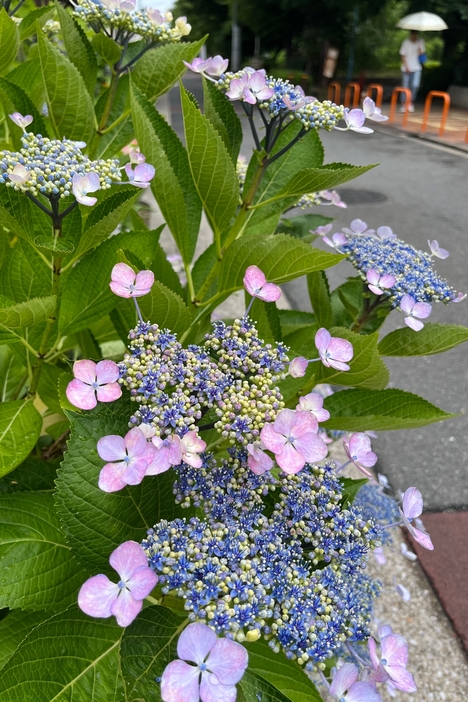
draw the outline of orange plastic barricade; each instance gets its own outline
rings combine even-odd
[[[346,107],[358,108],[360,97],[360,87],[359,83],[355,82],[351,82],[346,85],[344,105]],[[351,106],[351,90],[353,90],[353,100]]]
[[[412,97],[410,89],[399,86],[397,86],[393,91],[391,99],[391,104],[390,111],[389,122],[393,122],[395,119],[395,115],[398,95],[402,93],[406,95],[405,107],[406,107],[405,111],[403,115],[402,126],[405,127],[407,122],[409,113],[408,109],[411,102]]]
[[[369,84],[367,89],[366,96],[372,98],[373,91],[377,92],[374,99],[376,107],[381,108],[382,103],[383,99],[383,86],[380,84]]]
[[[450,97],[448,93],[434,90],[429,92],[426,98],[423,119],[421,130],[422,133],[426,131],[428,120],[433,98],[438,97],[442,98],[444,103],[440,127],[439,130],[439,136],[443,136],[450,106]]]
[[[341,84],[338,82],[331,82],[328,87],[328,100],[340,105],[341,89]]]
[[[464,141],[466,142],[464,143],[468,143],[468,128],[467,128]]]

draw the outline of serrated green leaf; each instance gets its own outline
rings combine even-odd
[[[234,214],[239,203],[239,187],[237,174],[221,137],[209,121],[197,108],[189,98],[186,90],[181,85],[181,96],[184,125],[184,131],[190,168],[194,182],[208,219],[213,230],[217,236],[227,228]]]
[[[33,102],[23,89],[14,83],[4,78],[0,78],[0,95],[3,97],[2,102],[2,107],[6,113],[17,111],[24,115],[29,114],[34,117],[34,132],[47,136],[48,132],[42,116],[35,106]],[[24,132],[12,122],[8,125],[10,130],[16,129],[18,134],[16,148],[22,148],[20,136]]]
[[[32,629],[39,625],[46,619],[50,617],[51,613],[14,610],[9,612],[6,617],[0,621],[0,669],[4,667],[8,660]]]
[[[16,400],[0,403],[0,476],[5,475],[22,462],[28,455],[35,445],[40,434],[42,426],[42,417],[33,404],[31,400]]]
[[[333,319],[328,281],[327,277],[324,271],[317,271],[307,275],[307,283],[310,301],[318,324],[327,328],[332,325]]]
[[[74,555],[92,571],[112,574],[108,562],[109,554],[123,541],[131,539],[139,541],[145,537],[146,531],[161,519],[172,519],[181,514],[181,510],[175,506],[172,488],[174,478],[170,471],[153,478],[147,477],[141,485],[128,487],[118,492],[110,494],[104,493],[98,486],[99,473],[104,464],[97,453],[96,444],[100,437],[110,434],[125,434],[128,430],[128,422],[135,406],[126,399],[122,399],[109,405],[101,405],[86,414],[67,412],[72,428],[67,450],[61,468],[58,473],[56,501],[68,542],[72,547]]]
[[[135,137],[132,120],[130,113],[130,74],[120,75],[115,93],[112,99],[112,107],[107,122],[108,126],[113,124],[119,119],[119,123],[108,132],[99,137],[97,136],[91,152],[93,156],[104,158],[112,158],[125,146],[129,144]],[[95,108],[97,120],[99,121],[103,115],[109,95],[109,91],[114,89],[110,87],[101,93]],[[94,154],[94,148],[96,148],[96,154]],[[123,119],[121,115],[126,115]]]
[[[46,461],[32,456],[28,456],[25,461],[6,476],[0,479],[0,494],[9,493],[22,492],[41,491],[52,492],[55,487],[55,482],[56,472],[60,464],[60,460]]]
[[[7,187],[2,187],[0,190],[0,208],[1,226],[29,242],[33,244],[34,236],[34,230],[32,224],[33,219],[31,202],[24,196],[24,194]]]
[[[5,494],[0,499],[1,508],[0,515],[0,557],[2,564],[2,579],[0,583],[0,606],[12,608],[39,610],[49,609],[60,610],[75,600],[78,589],[84,578],[84,573],[72,554],[71,549],[66,543],[54,505],[54,495],[44,492],[18,492],[13,494]]]
[[[120,249],[132,251],[141,258],[146,268],[155,257],[161,228],[155,231],[135,233],[122,233],[112,237],[98,246],[94,251],[86,256],[70,271],[65,284],[61,301],[59,324],[59,332],[62,336],[72,334],[85,329],[109,313],[119,303],[119,298],[114,295],[109,287],[112,267],[117,263],[116,253]]]
[[[122,53],[121,47],[111,38],[101,32],[93,36],[91,43],[94,50],[99,54],[100,54],[106,63],[111,66],[118,62]]]
[[[45,321],[54,313],[55,309],[56,300],[55,296],[47,296],[49,297],[35,298],[18,304],[14,304],[0,308],[0,324],[5,326],[10,329],[18,329],[37,325]]]
[[[54,6],[45,6],[28,12],[26,16],[22,18],[21,23],[19,26],[19,32],[20,40],[23,41],[37,32],[37,23],[39,22],[41,26],[54,14]]]
[[[118,226],[134,204],[141,193],[138,188],[128,189],[119,188],[119,189],[103,199],[100,203],[94,206],[88,217],[80,240],[74,255],[75,260],[79,258],[105,240]]]
[[[201,217],[202,205],[194,184],[190,171],[187,153],[178,137],[162,117],[137,88],[132,87],[132,112],[136,135],[141,148],[150,163],[155,165],[156,173],[151,183],[152,190],[184,261],[188,264],[192,260],[197,241]]]
[[[349,504],[353,503],[360,489],[369,482],[367,479],[360,479],[342,478],[338,478],[343,487],[342,494],[342,503],[343,507]]]
[[[18,361],[15,355],[8,346],[0,346],[0,402],[6,402],[17,397],[21,397],[21,391],[24,387],[27,381],[27,371]]]
[[[298,356],[303,356],[309,359],[315,358],[317,355],[317,350],[314,342],[315,336],[318,330],[318,323],[314,320],[313,325],[300,327],[288,334],[284,341],[290,348],[289,357]]]
[[[204,78],[203,79],[204,111],[205,115],[219,133],[235,166],[238,158],[243,136],[241,123],[231,103],[212,82]]]
[[[154,272],[156,280],[164,285],[178,295],[183,299],[184,295],[184,290],[182,286],[178,275],[172,266],[163,248],[157,243],[155,257],[154,258],[149,267]]]
[[[57,2],[55,2],[56,9],[62,32],[63,39],[68,58],[73,63],[80,73],[87,88],[91,96],[93,96],[96,88],[97,68],[97,63],[93,49],[87,37],[82,29],[72,16]]]
[[[50,236],[42,235],[35,238],[34,242],[36,246],[40,249],[57,254],[57,253],[66,254],[70,253],[74,251],[74,246],[70,242],[65,240],[61,238]]]
[[[260,640],[252,644],[244,644],[249,654],[249,670],[264,679],[285,696],[292,702],[322,702],[322,698],[318,693],[314,685],[297,663],[286,658],[283,653],[275,654],[265,641]]]
[[[315,316],[311,313],[297,310],[278,310],[283,338],[287,344],[285,337],[294,332],[305,327],[316,324]]]
[[[61,376],[65,373],[68,377],[70,382],[73,378],[71,371],[52,364],[45,363],[42,367],[38,387],[38,392],[39,396],[46,406],[52,411],[61,414],[61,407],[58,392],[58,383]]]
[[[40,64],[38,60],[32,58],[18,65],[8,73],[8,80],[23,89],[34,104],[42,104],[44,91]]]
[[[362,166],[353,166],[348,164],[334,163],[317,168],[308,168],[294,175],[288,183],[276,194],[267,200],[263,201],[262,206],[276,201],[291,197],[298,198],[302,195],[307,193],[330,189],[349,181],[365,173],[376,165]]]
[[[291,698],[286,696],[266,680],[259,675],[247,670],[244,674],[238,686],[244,695],[245,702],[290,702]]]
[[[18,52],[20,42],[18,28],[16,24],[3,7],[0,10],[0,75],[7,73],[9,67],[14,61]]]
[[[161,606],[152,606],[144,609],[132,626],[125,631],[121,646],[121,657],[122,673],[127,685],[127,690],[131,700],[143,699],[147,702],[161,702],[160,685],[155,682],[162,674],[166,666],[177,657],[177,641],[180,634],[188,622],[186,615],[177,613]]]
[[[279,223],[276,231],[286,233],[294,237],[310,243],[316,239],[317,235],[312,232],[318,227],[332,221],[330,218],[327,218],[320,215],[309,214],[294,217],[281,219]]]
[[[139,89],[146,95],[147,99],[153,102],[161,95],[169,90],[186,70],[183,61],[191,62],[198,54],[206,39],[206,37],[196,42],[188,42],[167,44],[148,51],[137,62],[132,73],[132,79]]]
[[[38,55],[41,66],[43,80],[50,117],[56,138],[62,139],[64,135],[69,139],[73,139],[89,141],[94,131],[94,111],[92,101],[80,72],[69,59],[56,49],[40,30],[37,35],[38,39]]]
[[[52,279],[50,269],[45,263],[31,248],[27,243],[19,240],[7,251],[0,277],[0,294],[16,302],[25,302],[40,295],[51,291]]]
[[[7,663],[0,674],[0,696],[3,702],[18,702],[31,699],[31,692],[37,702],[82,702],[125,702],[126,697],[119,664],[119,647],[124,629],[109,620],[93,619],[81,613],[75,605],[56,615],[33,629]]]
[[[334,327],[329,330],[332,336],[346,339],[352,343],[354,352],[353,358],[349,361],[350,371],[339,371],[333,368],[328,368],[321,363],[317,363],[316,374],[317,382],[322,382],[351,387],[361,387],[376,390],[385,388],[389,380],[389,372],[382,359],[377,349],[378,339],[377,333],[366,335],[360,335],[340,327]]]
[[[379,342],[378,349],[383,356],[425,356],[445,352],[468,340],[468,328],[460,325],[430,323],[426,323],[422,330],[417,332],[407,327],[392,331]]]
[[[259,337],[267,343],[273,343],[276,341],[282,341],[282,334],[280,320],[278,310],[275,303],[267,303],[255,298],[249,313],[250,318],[255,321]],[[246,300],[246,306],[250,303],[250,297],[246,292],[245,296]]]
[[[218,291],[242,289],[246,267],[250,265],[257,265],[265,274],[268,280],[277,283],[283,283],[311,272],[321,270],[337,264],[342,260],[342,256],[314,249],[307,244],[284,234],[277,234],[261,238],[257,236],[245,236],[233,243],[228,249],[221,263],[218,285]]]
[[[348,431],[383,430],[394,430],[416,428],[435,422],[452,418],[457,415],[447,413],[419,396],[399,389],[371,390],[352,389],[338,392],[324,400],[324,406],[330,412],[331,418],[322,424],[326,428]]]

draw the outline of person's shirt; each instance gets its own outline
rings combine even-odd
[[[425,47],[423,39],[418,39],[414,42],[409,39],[405,39],[402,44],[400,50],[400,55],[405,57],[408,71],[413,72],[422,70],[422,66],[419,60],[419,56],[425,52]],[[404,64],[402,64],[402,70],[406,70]]]

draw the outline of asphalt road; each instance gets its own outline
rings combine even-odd
[[[323,135],[327,162],[340,161],[358,165],[380,163],[378,167],[339,189],[349,209],[315,208],[317,212],[336,217],[336,231],[358,216],[374,229],[382,225],[390,226],[398,236],[414,246],[427,250],[427,239],[435,239],[452,254],[446,261],[436,259],[436,268],[457,291],[468,291],[468,189],[468,154],[381,128],[372,135],[335,132]],[[408,431],[381,432],[372,443],[379,456],[378,469],[388,477],[394,489],[403,490],[414,484],[424,493],[426,510],[468,509],[468,419],[466,414],[451,420]],[[459,413],[468,412],[468,343],[441,355],[412,358],[386,358],[391,374],[391,386],[419,394],[448,412]],[[434,306],[430,321],[468,325],[468,299],[460,304]],[[304,280],[297,280],[284,287],[292,306],[303,309],[308,297]],[[356,271],[346,262],[328,271],[330,283],[333,289]],[[178,94],[171,93],[172,123],[178,134],[183,133]],[[395,312],[384,326],[384,333],[403,325],[402,316]],[[190,76],[185,84],[201,102],[199,78]],[[247,132],[242,151],[246,156],[250,156],[252,145],[251,136]]]

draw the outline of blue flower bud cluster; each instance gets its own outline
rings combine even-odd
[[[380,239],[370,235],[348,235],[347,242],[338,246],[339,253],[344,253],[365,281],[367,270],[374,269],[381,275],[390,274],[396,278],[396,283],[389,292],[389,298],[394,307],[398,306],[404,295],[408,294],[418,302],[440,302],[449,303],[457,297],[456,293],[446,280],[442,278],[434,271],[431,255],[419,250],[399,239],[391,238]]]
[[[234,452],[217,468],[209,457],[198,475],[181,468],[174,489],[179,498],[204,506],[206,518],[179,519],[154,525],[142,543],[151,564],[159,576],[163,594],[171,593],[184,599],[190,620],[207,622],[215,631],[240,641],[254,641],[262,635],[275,651],[283,649],[286,654],[311,670],[320,662],[332,656],[335,650],[348,639],[361,640],[367,637],[372,598],[376,595],[376,587],[363,572],[368,550],[378,543],[375,525],[364,520],[357,509],[343,507],[342,485],[333,472],[333,466],[307,466],[296,476],[250,476],[241,451]],[[275,491],[279,493],[278,502],[274,504]]]
[[[381,488],[370,484],[366,484],[359,490],[353,503],[353,507],[359,510],[363,519],[375,522],[377,527],[397,523],[400,519],[399,512],[396,501],[392,498],[384,493]],[[379,540],[384,544],[391,541],[392,533],[390,529],[384,529],[379,532]]]
[[[120,162],[116,159],[101,159],[93,161],[81,152],[86,144],[66,139],[56,140],[31,133],[24,133],[22,137],[22,149],[18,152],[0,151],[0,182],[16,190],[27,191],[36,196],[40,194],[57,198],[64,198],[72,194],[72,179],[75,174],[84,175],[93,171],[99,175],[101,190],[109,189],[113,183],[121,182]],[[23,166],[29,173],[28,179],[22,184],[15,184],[9,179],[9,175],[17,165]]]
[[[98,31],[99,27],[108,27],[112,30],[118,30],[114,38],[121,46],[125,46],[132,35],[136,35],[153,43],[161,43],[176,42],[189,33],[191,28],[187,23],[176,20],[175,24],[172,23],[172,16],[169,12],[166,22],[159,24],[152,21],[146,9],[139,11],[125,11],[117,7],[113,9],[93,0],[79,0],[79,4],[75,4],[74,15],[85,21]]]
[[[182,436],[188,430],[197,428],[195,423],[212,407],[218,419],[213,425],[226,438],[246,444],[258,437],[264,424],[273,420],[284,405],[280,392],[273,384],[282,378],[288,360],[285,349],[280,343],[274,347],[261,341],[253,324],[247,319],[233,321],[232,327],[215,321],[213,332],[207,335],[203,346],[191,345],[185,350],[169,330],[160,330],[157,325],[139,324],[130,334],[129,352],[120,364],[120,383],[129,389],[131,398],[140,405],[129,421],[132,426],[145,423],[154,425],[158,437],[175,432]]]

